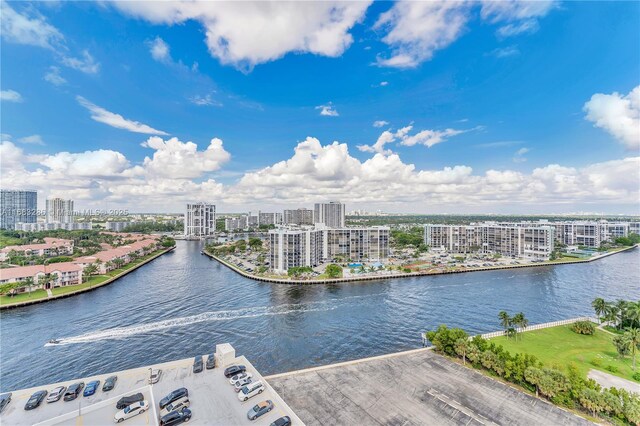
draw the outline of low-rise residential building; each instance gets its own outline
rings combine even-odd
[[[297,208],[299,209],[284,210],[283,221],[285,225],[314,225],[313,214],[314,214],[313,210],[304,208]]]
[[[5,261],[9,256],[11,252],[26,256],[43,256],[50,257],[62,255],[73,255],[74,245],[73,240],[54,238],[44,238],[44,243],[7,246],[0,250],[0,261]]]
[[[37,265],[18,267],[0,269],[0,284],[19,282],[26,282],[31,278],[32,289],[42,288],[47,289],[82,283],[83,269],[80,265],[75,264],[71,262],[65,262],[46,265]],[[29,290],[25,287],[16,290],[22,292]]]
[[[278,273],[286,273],[289,268],[303,266],[315,267],[324,262],[339,258],[344,261],[363,261],[378,262],[386,260],[389,254],[389,227],[331,228],[321,225],[317,225],[313,227],[281,227],[269,231],[270,250],[269,255],[271,269]]]
[[[463,254],[473,253],[492,254],[497,254],[505,256],[547,260],[554,250],[554,237],[555,229],[550,226],[539,225],[535,226],[521,226],[487,222],[479,224],[459,225],[427,224],[424,228],[424,241],[426,245],[436,250],[444,250],[450,253]]]
[[[130,244],[100,251],[92,255],[80,257],[72,262],[85,268],[92,264],[96,265],[100,274],[104,274],[112,270],[123,266],[131,262],[133,259],[132,253],[135,253],[135,256],[143,256],[152,252],[157,249],[158,240],[153,238],[144,238],[136,241]]]

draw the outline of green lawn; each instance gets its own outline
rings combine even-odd
[[[5,305],[32,300],[43,298],[47,298],[47,292],[44,290],[33,290],[30,294],[27,292],[18,294],[12,297],[3,295],[4,296],[0,296],[0,305]]]
[[[128,264],[122,268],[110,271],[107,275],[99,275],[93,276],[86,282],[82,284],[55,288],[51,290],[54,296],[73,292],[94,286],[95,286],[125,271],[133,268],[148,259],[159,254],[155,252]],[[31,293],[31,297],[29,297],[28,293],[22,293],[13,297],[5,296],[0,296],[0,305],[7,305],[31,300],[48,298],[46,290],[36,290]]]
[[[620,359],[612,342],[613,335],[598,329],[594,335],[580,335],[571,331],[570,326],[565,325],[528,332],[520,334],[517,342],[512,338],[502,336],[491,339],[512,353],[520,352],[534,355],[547,366],[550,366],[565,370],[567,365],[572,362],[576,364],[580,371],[586,375],[590,369],[596,369],[628,379],[632,381],[632,365],[631,358]],[[606,370],[609,365],[615,367],[619,370],[615,372]],[[600,366],[593,365],[594,360],[599,360]],[[640,356],[638,356],[637,363],[640,372]]]

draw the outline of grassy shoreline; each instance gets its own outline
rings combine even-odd
[[[8,296],[0,296],[0,309],[17,307],[34,303],[39,303],[86,292],[110,283],[125,275],[133,270],[154,259],[176,248],[172,247],[167,249],[161,249],[144,256],[120,268],[111,271],[106,274],[91,276],[87,282],[80,284],[51,289],[53,296],[49,297],[46,291],[41,289],[32,291],[30,296],[28,291],[12,297]]]

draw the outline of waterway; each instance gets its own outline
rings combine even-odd
[[[218,343],[229,342],[265,375],[415,348],[421,346],[420,333],[442,323],[463,328],[470,332],[486,332],[500,329],[497,311],[524,312],[531,324],[593,314],[589,303],[596,298],[640,300],[640,250],[636,249],[589,263],[350,283],[327,285],[293,285],[262,283],[245,278],[200,253],[201,242],[179,241],[175,250],[134,271],[111,285],[73,297],[2,312],[0,318],[0,390],[6,391],[157,363],[212,352]],[[45,345],[52,338],[61,339],[61,345]]]

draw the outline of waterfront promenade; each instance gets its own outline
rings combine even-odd
[[[233,264],[205,250],[201,252],[207,256],[219,262],[244,277],[259,281],[281,284],[334,284],[344,282],[383,280],[424,276],[431,276],[477,272],[527,268],[547,266],[555,266],[593,262],[607,257],[613,255],[637,248],[639,246],[635,245],[615,251],[595,255],[588,259],[561,260],[515,265],[507,265],[480,267],[476,267],[435,271],[419,271],[407,273],[379,274],[366,276],[335,278],[311,279],[306,280],[286,278],[276,278],[256,275],[245,271]]]

